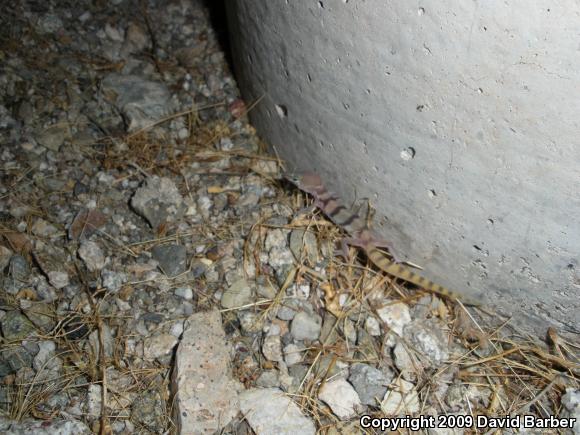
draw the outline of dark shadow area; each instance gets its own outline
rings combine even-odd
[[[209,11],[211,23],[216,33],[220,45],[224,53],[227,62],[231,70],[233,71],[232,55],[231,50],[229,30],[228,27],[225,0],[203,0],[204,5]]]

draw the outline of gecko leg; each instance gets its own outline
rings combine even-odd
[[[334,251],[334,256],[341,256],[343,257],[345,261],[349,262],[350,260],[349,247],[348,238],[342,238],[340,243],[341,247],[341,249],[337,250]]]
[[[403,262],[403,260],[397,253],[393,246],[392,242],[382,239],[373,239],[371,244],[375,247],[380,248],[384,248],[388,249],[391,256],[392,256],[393,260],[395,263],[399,263]]]

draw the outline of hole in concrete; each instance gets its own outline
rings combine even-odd
[[[414,158],[414,157],[416,153],[415,149],[412,147],[408,147],[400,152],[400,156],[404,161],[408,161]]]
[[[423,112],[425,109],[425,105],[421,104],[416,106],[416,110],[419,112]]]
[[[494,225],[494,220],[490,218],[488,220],[487,218],[487,223],[492,226]]]
[[[473,247],[476,251],[480,251],[482,250],[479,246],[475,245],[473,245]]]
[[[435,190],[434,189],[430,189],[428,192],[429,197],[433,198],[437,196],[437,194]]]
[[[280,118],[286,118],[287,116],[288,110],[287,112],[287,107],[283,105],[278,105],[278,103],[275,107],[276,111]]]
[[[310,82],[312,82],[312,78],[310,74],[307,74],[307,78],[308,82],[312,83]]]
[[[321,1],[319,1],[318,4],[319,8],[324,9],[324,3]]]
[[[366,92],[369,96],[371,93],[371,89],[368,89],[367,87]]]
[[[419,16],[421,16],[425,14],[425,9],[423,7],[419,7],[417,12]]]

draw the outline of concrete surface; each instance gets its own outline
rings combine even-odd
[[[294,169],[318,171],[347,201],[368,197],[377,209],[378,229],[394,243],[400,255],[423,266],[427,276],[461,292],[480,294],[501,313],[515,316],[519,323],[543,336],[547,325],[578,332],[580,328],[580,196],[580,31],[577,25],[580,15],[580,3],[573,0],[450,1],[386,2],[382,0],[265,1],[233,0],[227,2],[234,61],[240,85],[248,101],[266,95],[250,116],[259,132]]]

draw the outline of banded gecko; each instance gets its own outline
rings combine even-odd
[[[344,238],[341,243],[345,257],[349,254],[347,245],[355,246],[363,250],[368,259],[380,269],[388,274],[409,282],[427,290],[452,300],[460,300],[463,304],[478,306],[481,302],[464,296],[447,288],[435,283],[412,271],[400,263],[394,254],[392,261],[377,249],[387,247],[393,255],[390,243],[384,240],[369,228],[364,219],[355,212],[351,211],[341,203],[339,197],[326,189],[320,177],[313,173],[305,173],[300,175],[288,174],[285,177],[303,191],[311,195],[314,200],[314,206],[320,209],[329,219],[348,233],[350,237]]]

